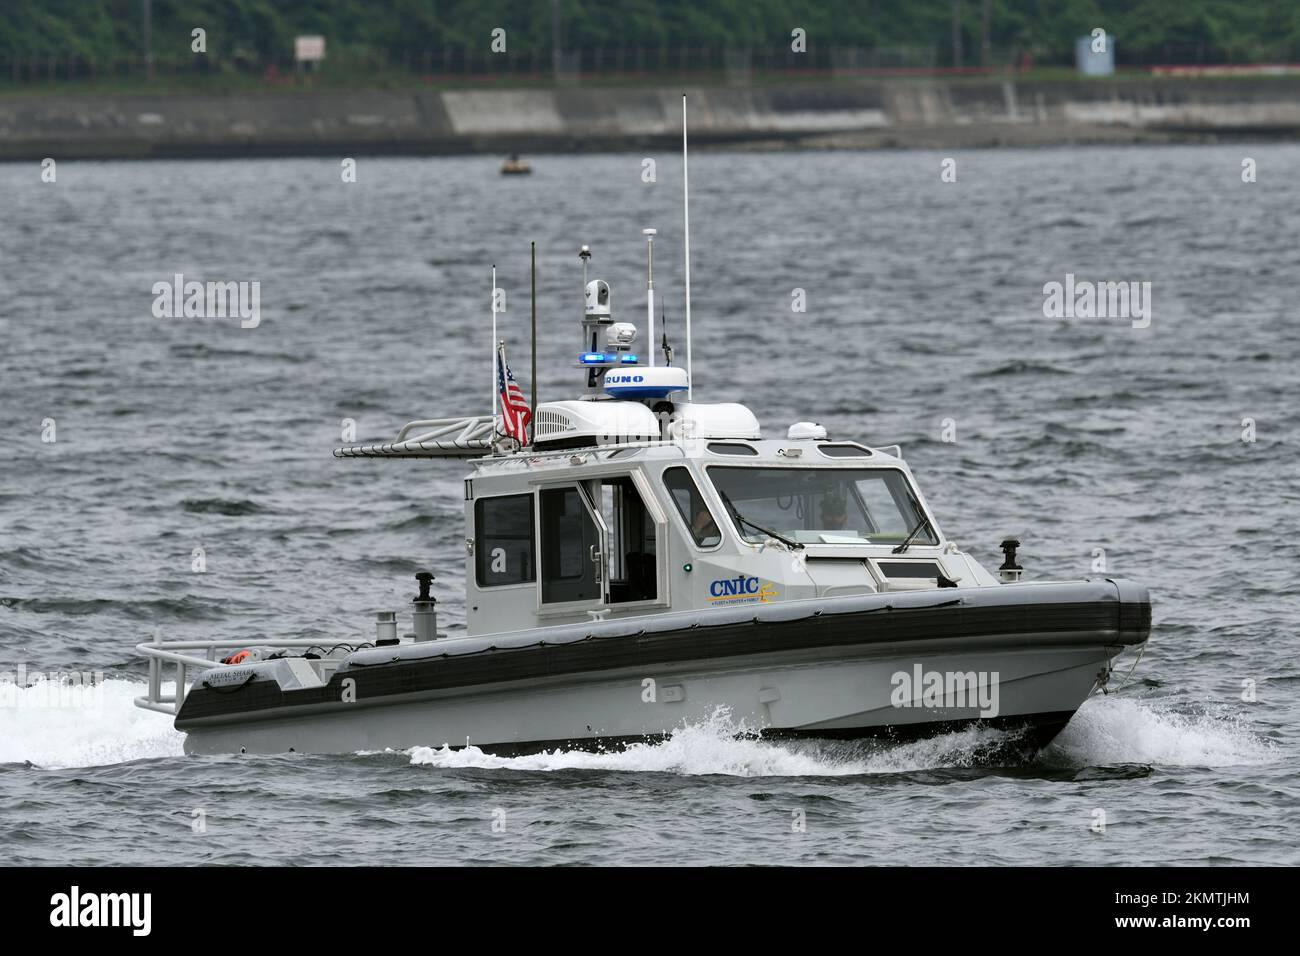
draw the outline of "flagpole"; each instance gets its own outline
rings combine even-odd
[[[496,301],[496,267],[492,265],[491,332],[492,413],[492,423],[494,433],[497,419],[498,399],[497,342]]]
[[[534,240],[531,244],[531,344],[532,351],[531,362],[531,399],[530,418],[535,419],[537,406],[537,309],[536,286],[536,244]]]
[[[497,344],[496,359],[499,363],[501,380],[504,384],[501,397],[501,413],[502,429],[508,437],[512,434],[511,428],[513,409],[508,401],[509,389],[509,380],[506,374],[507,365],[504,350],[504,340],[499,340]]]
[[[682,140],[683,166],[684,247],[685,313],[686,355],[686,366],[688,374],[688,403],[692,400],[693,388],[691,334],[690,287],[689,220],[689,201],[687,155],[687,97],[685,91],[682,96],[683,135]]]

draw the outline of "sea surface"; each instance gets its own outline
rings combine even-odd
[[[488,410],[491,266],[507,296],[500,326],[515,373],[528,390],[529,240],[538,243],[540,399],[570,398],[579,390],[580,244],[592,246],[591,276],[611,281],[616,317],[644,324],[644,227],[657,227],[655,279],[672,343],[684,352],[679,156],[664,154],[535,156],[532,177],[500,177],[497,157],[358,160],[356,183],[343,183],[340,159],[58,163],[56,182],[42,182],[38,164],[0,164],[0,858],[10,864],[1292,864],[1300,862],[1300,701],[1300,311],[1300,145],[1244,145],[966,151],[695,153],[691,160],[693,366],[698,400],[746,402],[774,435],[796,420],[820,420],[837,437],[900,445],[948,534],[990,566],[1004,537],[1018,537],[1028,578],[1080,578],[1104,570],[1150,586],[1155,626],[1144,656],[1120,658],[1112,693],[1089,700],[1053,745],[1027,766],[984,766],[992,731],[973,730],[903,746],[740,739],[729,713],[682,728],[665,743],[604,754],[558,752],[506,760],[432,739],[410,752],[188,758],[167,717],[134,708],[146,672],[133,647],[150,639],[367,638],[375,611],[407,606],[418,569],[433,569],[443,629],[464,629],[461,463],[332,459],[348,418],[359,440],[390,438],[404,421]],[[154,285],[185,279],[260,283],[260,321],[154,317]],[[1045,283],[1151,282],[1151,321],[1044,317]],[[37,673],[103,672],[93,695],[73,701]],[[946,156],[956,158],[957,182],[940,181]],[[1244,158],[1256,161],[1257,182],[1242,183]]]

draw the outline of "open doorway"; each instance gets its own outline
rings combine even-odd
[[[656,523],[630,476],[601,479],[599,503],[609,536],[606,564],[609,586],[609,602],[613,604],[655,600],[657,596],[657,556]]]

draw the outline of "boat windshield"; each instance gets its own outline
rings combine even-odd
[[[768,538],[771,531],[802,544],[899,544],[914,531],[912,544],[937,544],[935,532],[924,519],[904,474],[896,469],[871,469],[711,466],[706,471],[725,503],[738,533],[747,541],[758,542]]]

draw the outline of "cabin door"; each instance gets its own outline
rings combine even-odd
[[[544,607],[566,605],[578,610],[603,606],[606,602],[608,584],[605,570],[608,534],[604,521],[586,488],[579,484],[540,489],[538,510],[540,553],[541,602]]]

